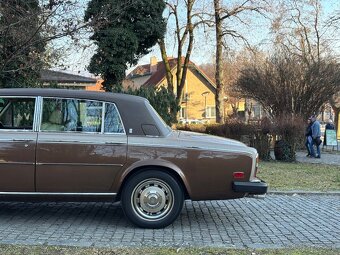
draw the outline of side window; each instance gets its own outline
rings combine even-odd
[[[101,102],[86,100],[69,99],[43,98],[43,109],[41,129],[42,131],[46,131],[85,132],[101,133],[102,117],[102,109],[103,105]]]
[[[117,109],[115,105],[111,103],[106,103],[105,106],[105,113],[104,128],[104,132],[107,133],[124,133],[124,129]]]
[[[33,130],[34,113],[35,103],[35,98],[0,98],[0,129],[12,129],[29,130]]]

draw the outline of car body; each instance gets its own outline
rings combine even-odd
[[[133,223],[141,227],[152,228],[164,227],[172,223],[180,213],[185,199],[202,200],[234,199],[243,197],[248,194],[265,194],[268,185],[256,178],[258,156],[256,150],[237,141],[203,134],[172,130],[162,120],[146,99],[130,95],[57,89],[0,89],[0,195],[3,200],[64,200],[69,201],[94,200],[121,201],[124,212]]]

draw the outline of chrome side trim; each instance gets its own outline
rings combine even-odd
[[[54,196],[52,195],[59,196],[115,196],[118,194],[116,193],[70,193],[48,192],[0,192],[0,196],[3,195],[25,195],[29,196],[36,195],[43,195]]]
[[[39,142],[42,143],[46,143],[51,144],[49,143],[58,144],[75,144],[73,143],[82,144],[87,144],[104,145],[125,145],[128,143],[124,142],[112,142],[114,143],[106,142],[85,141],[77,140],[68,141],[66,140],[46,140],[40,139]]]
[[[35,163],[29,162],[1,162],[0,160],[0,165],[35,165]]]
[[[29,139],[19,139],[7,138],[9,139],[5,138],[0,138],[0,141],[5,142],[34,142],[37,140]]]
[[[22,129],[0,129],[1,134],[3,131],[3,133],[10,132],[20,132],[24,133],[33,132],[35,131],[31,130],[26,129],[28,130]]]
[[[50,165],[67,166],[117,166],[121,167],[124,165],[122,164],[97,164],[81,163],[43,163],[37,162],[36,165],[41,166],[46,165]]]

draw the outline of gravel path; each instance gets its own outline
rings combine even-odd
[[[321,158],[312,158],[306,157],[307,152],[297,152],[296,156],[296,160],[299,162],[307,163],[322,164],[338,165],[339,167],[339,172],[340,170],[340,153],[331,153],[321,152]]]

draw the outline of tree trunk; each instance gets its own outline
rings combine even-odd
[[[166,72],[167,87],[168,91],[172,93],[175,93],[174,89],[173,76],[170,64],[167,56],[165,43],[164,38],[163,38],[158,41],[158,42],[161,52],[162,59],[165,67]],[[170,110],[171,120],[177,122],[178,102],[177,100],[177,105],[171,105]]]
[[[216,39],[216,71],[215,75],[216,85],[216,93],[215,97],[216,109],[216,122],[219,123],[224,123],[224,100],[223,102],[224,94],[224,86],[222,80],[223,75],[222,60],[223,43],[222,41],[223,37],[222,24],[221,13],[220,0],[214,0],[215,17]]]
[[[171,69],[167,56],[165,42],[163,37],[162,39],[160,39],[158,43],[160,48],[161,52],[162,59],[165,67],[166,73],[167,85],[168,90],[174,93],[173,75],[171,71]]]
[[[336,132],[338,130],[339,120],[340,108],[333,108],[334,112],[334,122]]]

